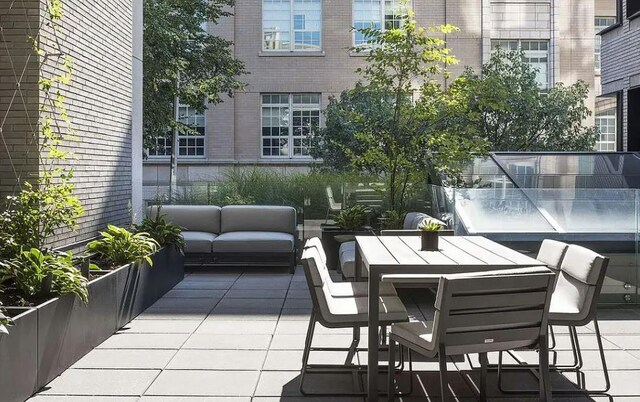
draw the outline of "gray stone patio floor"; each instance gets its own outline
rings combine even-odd
[[[227,270],[213,269],[193,272],[155,304],[53,381],[30,401],[37,402],[81,401],[135,402],[183,402],[227,401],[231,402],[360,401],[364,398],[304,398],[298,393],[299,371],[311,304],[302,270],[299,266],[295,275],[265,270]],[[612,383],[610,396],[559,398],[553,400],[595,400],[640,401],[640,308],[600,309],[600,319]],[[438,365],[435,361],[418,359],[414,367],[416,373],[414,395],[403,401],[440,401]],[[476,400],[473,389],[480,378],[465,359],[455,357],[449,364],[450,387],[457,400]],[[579,330],[585,361],[583,372],[588,387],[603,386],[602,376],[592,324]],[[309,388],[320,391],[353,391],[361,384],[349,374],[316,374],[309,377]],[[408,289],[400,293],[413,319],[429,318],[433,303],[432,295],[428,290]],[[313,346],[347,347],[351,340],[350,330],[331,330],[318,325]],[[536,387],[535,377],[529,372],[506,373],[506,385],[513,387]],[[537,400],[536,396],[505,396],[498,391],[495,373],[490,373],[488,387],[489,398],[504,401]],[[569,340],[566,329],[557,328],[558,360],[569,361]],[[311,361],[317,363],[342,363],[347,354],[335,352],[311,353]],[[576,379],[576,373],[552,373],[554,389],[572,387]],[[519,354],[535,363],[535,351]],[[360,352],[354,362],[365,364],[366,354]],[[404,373],[401,380],[407,382],[408,374]]]

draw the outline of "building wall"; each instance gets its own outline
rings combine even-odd
[[[27,39],[27,31],[37,30],[39,19],[37,11],[39,4],[38,0],[27,0],[19,2],[0,2],[0,25],[2,32],[0,39],[0,134],[1,138],[0,147],[0,206],[4,202],[5,198],[19,190],[19,183],[36,178],[39,167],[38,154],[38,145],[33,133],[37,131],[38,111],[38,60],[33,54],[32,45]]]
[[[602,35],[602,66],[601,70],[602,90],[603,95],[615,94],[620,91],[622,95],[622,104],[620,110],[623,114],[617,116],[621,121],[623,144],[623,149],[628,150],[628,117],[629,113],[639,114],[640,110],[630,111],[628,107],[628,92],[630,88],[640,87],[640,18],[628,19],[626,11],[626,0],[623,3],[623,13],[620,19],[620,26],[608,31]]]
[[[56,32],[45,23],[47,14],[47,0],[25,2],[2,2],[4,8],[7,3],[28,4],[28,13],[36,20],[30,31],[21,21],[19,16],[9,18],[15,28],[10,47],[22,58],[32,49],[24,46],[27,36],[40,34],[42,48],[51,55],[43,60],[41,70],[36,67],[28,70],[29,79],[37,83],[38,77],[49,77],[61,71],[61,57],[54,54],[68,55],[75,61],[70,85],[63,90],[72,127],[76,131],[76,138],[65,140],[63,147],[72,154],[67,163],[73,167],[76,192],[85,210],[85,215],[80,219],[78,232],[72,233],[59,233],[52,241],[53,246],[68,244],[94,237],[109,223],[123,225],[131,221],[129,212],[132,196],[132,174],[133,70],[132,65],[133,25],[132,2],[128,0],[64,0],[63,5],[62,31]],[[33,89],[31,84],[29,88],[32,92],[26,100],[28,115],[37,128],[38,114],[34,113],[45,100],[45,93]],[[34,138],[23,125],[15,133],[16,148],[10,149],[11,156],[23,160],[19,146]],[[12,82],[9,70],[1,69],[0,82]],[[2,180],[16,180],[2,170]]]
[[[244,62],[250,74],[242,78],[248,85],[246,90],[207,111],[206,158],[197,160],[179,159],[179,177],[187,182],[219,177],[225,168],[237,166],[283,166],[304,167],[309,162],[285,159],[275,161],[260,158],[260,93],[321,92],[321,108],[326,107],[330,96],[336,96],[344,89],[352,87],[360,77],[353,71],[364,62],[362,57],[350,53],[348,49],[353,45],[352,26],[352,0],[323,0],[322,52],[274,54],[262,51],[262,0],[247,0],[235,4],[234,15],[208,28],[211,34],[219,34],[234,41],[234,55]],[[468,66],[478,71],[491,54],[491,39],[549,40],[550,52],[550,78],[552,82],[562,81],[569,84],[581,79],[594,89],[594,1],[573,0],[413,0],[413,9],[419,26],[450,24],[460,27],[460,31],[446,36],[447,45],[461,62],[450,68],[454,77],[459,74]],[[145,186],[163,185],[169,182],[167,160],[150,160],[145,165]],[[590,107],[594,107],[595,95],[588,100]],[[586,123],[593,124],[593,117]]]

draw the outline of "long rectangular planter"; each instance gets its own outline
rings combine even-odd
[[[10,334],[0,338],[0,402],[23,401],[64,371],[155,302],[184,278],[184,258],[174,247],[160,249],[152,258],[154,263],[151,268],[145,263],[139,267],[130,264],[111,271],[101,271],[99,277],[88,283],[89,303],[85,304],[72,294],[52,299],[32,309],[27,309],[15,318],[16,325],[10,328]]]
[[[38,390],[37,381],[37,365],[38,361],[37,350],[37,310],[33,308],[7,308],[14,322],[14,326],[9,327],[10,335],[0,334],[0,401],[6,402],[23,401]]]

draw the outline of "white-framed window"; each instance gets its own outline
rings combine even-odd
[[[409,11],[410,6],[398,0],[353,0],[353,15],[354,41],[354,46],[363,46],[367,44],[368,38],[358,30],[369,28],[376,29],[395,29],[400,28]]]
[[[321,51],[322,17],[322,5],[321,0],[263,0],[263,50],[268,51]]]
[[[596,35],[594,47],[595,53],[595,69],[600,71],[601,65],[601,36],[597,34],[604,29],[616,23],[616,17],[595,17],[595,33]]]
[[[178,135],[178,157],[187,158],[205,158],[205,117],[204,113],[198,113],[196,109],[187,105],[180,104],[178,107],[178,121],[192,128],[197,133],[187,133]],[[167,157],[171,155],[172,141],[172,136],[169,132],[166,137],[160,137],[156,139],[156,145],[155,149],[150,149],[148,153],[149,157],[156,158]]]
[[[615,152],[617,149],[617,126],[616,109],[614,108],[595,113],[595,122],[599,132],[599,136],[596,145],[596,151],[610,151]]]
[[[261,101],[261,155],[268,158],[272,157],[285,158],[309,158],[309,137],[313,129],[320,125],[320,93],[297,93],[295,94],[261,94]]]
[[[536,80],[541,89],[547,89],[549,86],[549,40],[492,40],[492,49],[499,47],[506,50],[515,51],[523,50],[524,54],[524,58],[526,63],[537,69]]]

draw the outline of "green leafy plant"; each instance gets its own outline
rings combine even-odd
[[[21,251],[17,257],[7,261],[5,265],[16,294],[27,302],[44,298],[51,295],[62,296],[70,294],[74,294],[84,302],[88,302],[87,280],[73,264],[72,254],[68,253],[47,253],[35,248]]]
[[[7,310],[2,307],[2,303],[0,301],[0,334],[4,333],[5,334],[9,334],[7,326],[8,327],[13,325],[13,322],[9,316]]]
[[[444,225],[440,224],[433,220],[428,220],[419,225],[419,229],[424,232],[436,232],[445,229]]]
[[[161,247],[174,245],[182,254],[184,247],[184,239],[182,235],[182,228],[177,225],[166,221],[164,217],[161,213],[161,206],[159,206],[154,217],[146,217],[140,224],[134,225],[134,228],[137,233],[146,233],[156,240]]]
[[[404,221],[405,214],[403,211],[393,210],[387,210],[381,214],[380,219],[380,229],[395,230],[402,229]]]
[[[372,211],[369,207],[362,205],[354,205],[339,212],[338,214],[334,216],[334,220],[337,226],[344,230],[351,231],[356,231],[363,230],[368,225]]]
[[[150,255],[156,252],[160,246],[158,242],[147,233],[143,232],[133,233],[124,228],[117,227],[113,225],[109,225],[106,231],[100,233],[102,238],[91,242],[87,245],[88,251],[95,252],[111,267],[115,267],[127,264],[133,262],[138,263],[144,260],[151,266],[153,265]]]

